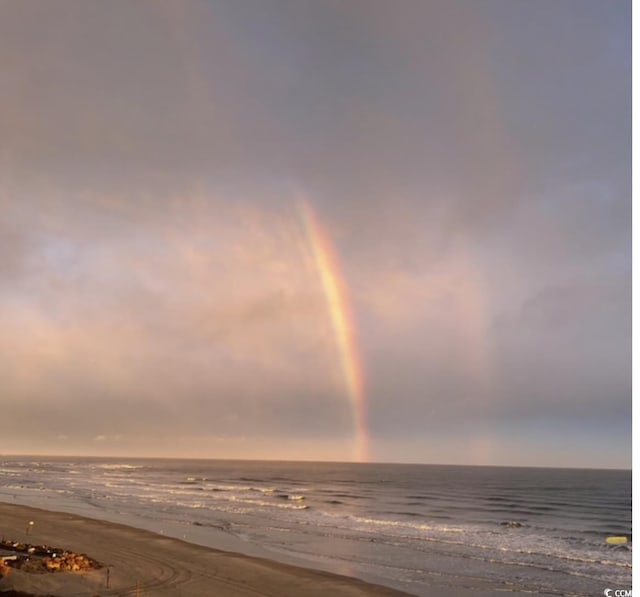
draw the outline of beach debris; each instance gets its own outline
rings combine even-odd
[[[605,540],[605,542],[609,545],[622,545],[626,544],[628,540],[626,536],[608,536]]]
[[[523,524],[517,521],[504,521],[500,523],[503,526],[511,528],[520,528],[524,526]]]

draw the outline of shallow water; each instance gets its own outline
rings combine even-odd
[[[621,471],[375,464],[300,463],[187,460],[124,460],[2,457],[0,461],[0,499],[126,523],[214,547],[236,550],[358,577],[421,595],[464,589],[580,595],[602,595],[605,587],[625,589],[631,587],[631,471]],[[627,535],[629,544],[613,547],[604,543],[608,535]]]

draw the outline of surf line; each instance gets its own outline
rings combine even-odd
[[[326,301],[338,352],[347,393],[351,406],[355,434],[354,457],[356,461],[365,462],[369,460],[368,438],[366,424],[366,399],[363,370],[360,361],[355,331],[355,321],[351,312],[346,282],[341,272],[338,257],[328,234],[321,225],[309,202],[301,198],[299,205],[306,234],[321,283]]]

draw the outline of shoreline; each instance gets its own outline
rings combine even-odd
[[[186,597],[213,594],[219,597],[244,597],[251,596],[274,597],[322,596],[327,595],[350,596],[408,597],[409,593],[370,583],[352,577],[280,563],[272,560],[202,546],[145,530],[68,513],[0,502],[0,532],[5,539],[50,545],[86,554],[103,564],[104,568],[80,573],[58,573],[36,574],[14,570],[0,582],[0,593],[11,590],[40,595],[66,595],[70,593],[92,595],[178,595]],[[28,536],[26,530],[30,521],[34,521]],[[109,572],[109,587],[107,587],[107,568]]]

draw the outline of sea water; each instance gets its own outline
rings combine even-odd
[[[233,550],[361,578],[419,595],[455,595],[471,589],[476,594],[524,593],[562,595],[603,595],[605,589],[631,589],[631,471],[382,464],[320,463],[192,460],[0,457],[0,500],[81,514],[160,532],[195,543]],[[606,536],[627,536],[626,545],[608,546]]]

